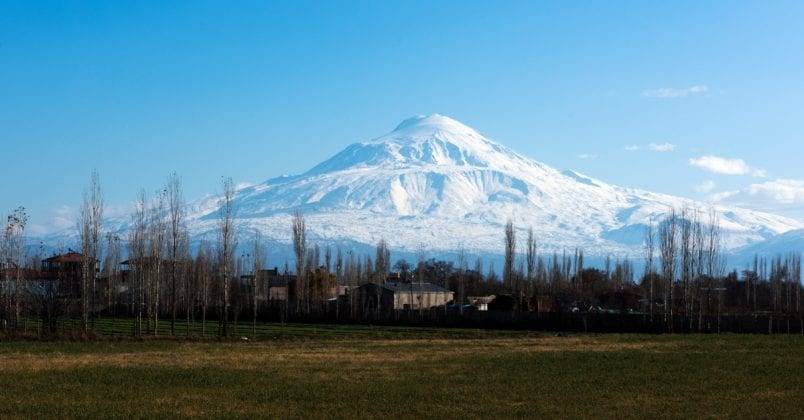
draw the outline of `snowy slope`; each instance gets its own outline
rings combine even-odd
[[[790,253],[804,253],[804,229],[787,232],[783,234],[775,236],[765,241],[751,244],[735,251],[735,255],[739,261],[750,261],[756,253],[761,256],[769,256],[784,255]]]
[[[277,178],[238,191],[236,198],[240,227],[244,231],[259,229],[275,241],[286,242],[290,237],[290,213],[299,208],[305,213],[313,240],[323,243],[331,242],[372,244],[384,237],[395,249],[411,251],[422,245],[430,251],[452,251],[462,248],[472,251],[498,253],[502,247],[502,227],[509,217],[521,228],[534,227],[542,250],[582,247],[592,255],[638,253],[645,223],[651,218],[662,215],[671,207],[691,206],[706,209],[707,205],[676,197],[614,186],[572,171],[560,171],[521,155],[485,137],[466,125],[441,115],[411,117],[387,135],[370,141],[356,143],[301,175]],[[745,209],[718,207],[728,247],[736,249],[804,226],[796,220]],[[209,197],[194,204],[189,216],[191,230],[196,237],[211,235],[216,220],[217,198]]]

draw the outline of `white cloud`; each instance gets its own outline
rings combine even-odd
[[[689,159],[689,164],[714,173],[729,175],[751,175],[757,177],[764,177],[768,174],[764,169],[754,168],[747,164],[744,160],[727,158],[710,155],[707,155],[696,158]]]
[[[41,236],[68,230],[73,230],[77,229],[78,209],[65,205],[61,205],[53,210],[43,223],[35,224],[31,224],[29,228],[30,235]],[[134,203],[122,205],[108,205],[104,206],[104,219],[126,217],[131,214],[134,208]]]
[[[104,218],[112,218],[127,217],[133,213],[136,207],[136,203],[132,202],[124,205],[106,205],[104,208]]]
[[[44,225],[38,224],[32,224],[28,227],[28,231],[27,233],[34,236],[39,236],[43,235],[47,233],[47,229]]]
[[[711,195],[710,200],[716,202],[720,202],[727,201],[728,199],[737,195],[740,193],[740,190],[735,190],[731,191],[725,191],[716,193]]]
[[[74,209],[66,205],[62,205],[52,211],[52,213],[45,223],[39,224],[31,224],[29,227],[30,234],[37,236],[43,235],[75,227],[77,223],[77,216]]]
[[[751,184],[744,188],[738,190],[719,192],[711,196],[712,201],[726,203],[769,211],[800,215],[804,205],[804,180],[788,179],[777,179],[760,183]]]
[[[675,151],[677,145],[667,142],[662,143],[651,143],[645,146],[636,145],[636,144],[629,145],[624,148],[627,151],[632,151],[645,150],[662,153]]]
[[[77,221],[75,212],[70,206],[62,205],[54,211],[54,215],[50,223],[54,228],[59,229],[66,229],[71,227],[76,226]]]
[[[772,200],[783,204],[804,203],[804,181],[791,179],[778,179],[771,181],[751,185],[746,189],[746,193],[752,196],[756,196]]]
[[[690,96],[707,92],[709,88],[705,85],[697,85],[685,88],[663,88],[644,90],[641,94],[646,97],[664,99],[684,98]]]
[[[651,143],[648,145],[648,149],[655,152],[671,152],[675,150],[677,146],[674,144],[667,142],[659,144],[655,143]]]
[[[716,187],[716,185],[714,181],[710,180],[705,180],[699,184],[694,187],[694,191],[701,193],[709,193],[713,191]]]
[[[592,160],[597,159],[598,156],[595,154],[580,154],[576,156],[579,159],[588,160]]]

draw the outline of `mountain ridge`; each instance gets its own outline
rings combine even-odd
[[[544,250],[580,247],[595,253],[638,254],[639,232],[650,218],[658,218],[672,207],[707,208],[706,204],[683,198],[636,189],[615,186],[571,170],[560,171],[522,155],[482,135],[475,130],[449,117],[434,114],[406,119],[392,131],[380,137],[352,144],[330,158],[299,175],[280,177],[238,191],[235,200],[244,229],[257,229],[278,240],[289,240],[289,215],[298,208],[306,214],[312,237],[321,242],[351,240],[369,245],[384,237],[394,247],[410,251],[423,244],[437,251],[471,250],[492,252],[501,249],[501,228],[509,218],[522,228],[533,226]],[[787,231],[804,227],[797,220],[744,209],[716,206],[723,225],[727,247],[734,249],[763,241]],[[187,217],[196,235],[208,234],[213,227],[208,223],[216,218],[213,204]]]

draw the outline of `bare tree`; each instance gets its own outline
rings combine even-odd
[[[182,183],[180,177],[174,172],[169,176],[166,189],[168,206],[168,213],[170,228],[171,294],[171,335],[175,335],[175,331],[177,316],[177,281],[179,266],[179,250],[184,233],[185,228],[184,224],[185,206],[182,188]]]
[[[219,210],[218,244],[219,248],[219,257],[222,280],[222,333],[225,337],[229,335],[230,288],[230,278],[232,270],[234,252],[236,245],[235,217],[236,213],[234,199],[236,191],[232,178],[227,177],[222,180],[222,193]]]
[[[210,263],[209,258],[211,254],[208,243],[202,242],[199,248],[196,258],[196,278],[200,289],[200,300],[202,321],[201,324],[201,330],[202,336],[206,336],[206,320],[210,291]]]
[[[707,265],[707,273],[710,278],[719,282],[725,273],[726,267],[726,262],[721,250],[721,230],[718,212],[714,208],[710,208],[707,228],[705,257]],[[723,287],[717,283],[715,288],[718,293],[717,322],[718,333],[720,332],[721,314],[722,307]]]
[[[505,229],[505,255],[503,273],[503,280],[508,293],[513,292],[514,282],[514,270],[516,246],[516,237],[513,223],[510,219],[506,224]]]
[[[463,312],[463,307],[465,299],[465,279],[467,268],[467,260],[465,252],[462,247],[458,255],[458,274],[457,279],[458,283],[457,287],[458,291],[458,303],[459,312],[462,316]]]
[[[325,266],[327,273],[331,273],[332,271],[332,250],[330,246],[327,246],[325,250],[324,257]]]
[[[253,262],[252,295],[253,299],[252,304],[253,311],[252,322],[252,338],[256,338],[256,325],[258,313],[258,279],[263,266],[263,253],[262,234],[256,228],[254,234],[252,264]]]
[[[192,280],[192,263],[190,239],[189,233],[186,228],[182,228],[179,240],[180,245],[178,251],[179,261],[181,262],[180,266],[179,275],[183,284],[183,292],[185,307],[185,334],[189,337],[191,333],[191,321],[192,313],[191,309],[194,297],[196,291],[193,287]]]
[[[295,307],[296,312],[300,311],[302,307],[307,302],[305,277],[306,269],[305,265],[307,248],[306,227],[306,223],[303,215],[301,211],[297,210],[294,214],[292,222],[293,245],[296,262],[296,268]]]
[[[793,270],[794,278],[797,288],[796,309],[800,316],[801,305],[800,301],[801,291],[801,254],[794,254],[794,266]]]
[[[151,334],[158,336],[163,296],[162,292],[163,260],[165,253],[165,233],[166,226],[164,222],[164,191],[158,191],[151,199],[148,209],[147,262],[148,306],[149,330]]]
[[[336,290],[339,292],[336,292],[336,299],[337,299],[335,307],[336,311],[336,320],[340,320],[340,293],[341,287],[344,283],[343,274],[344,276],[344,264],[342,252],[341,248],[337,247],[336,253],[335,264],[335,274]]]
[[[705,232],[704,224],[697,214],[693,231],[693,241],[694,265],[693,276],[695,280],[693,290],[689,291],[694,297],[691,301],[691,313],[697,309],[698,315],[698,330],[701,330],[703,323],[703,316],[702,293],[705,270]],[[691,320],[690,328],[691,330],[693,325]]]
[[[10,281],[10,259],[8,249],[8,242],[7,238],[10,232],[8,228],[8,223],[3,225],[3,233],[0,237],[0,273],[4,276],[0,280],[0,330],[5,330],[8,324],[8,317],[11,311],[10,304],[10,299],[7,295],[7,292]],[[4,214],[4,219],[8,219],[7,218]]]
[[[713,207],[709,212],[709,219],[707,224],[705,257],[707,269],[705,273],[711,277],[718,277],[723,275],[726,268],[725,259],[721,252],[721,231],[719,215]]]
[[[8,231],[6,222],[3,226],[3,233],[0,237],[0,273],[2,273],[2,279],[0,279],[0,330],[5,330],[8,325],[8,316],[11,311],[10,304],[10,299],[7,295],[10,273],[7,238]],[[4,214],[4,219],[6,219]]]
[[[129,275],[134,285],[132,292],[132,301],[136,318],[135,327],[135,335],[140,336],[143,330],[143,312],[146,294],[145,289],[146,252],[147,222],[147,199],[144,191],[141,191],[135,205],[135,210],[132,216],[132,226],[129,232]]]
[[[337,247],[336,253],[335,264],[335,271],[336,277],[340,283],[342,279],[344,272],[344,261],[342,251],[340,247]]]
[[[677,227],[678,221],[675,209],[671,209],[670,212],[661,224],[659,228],[659,244],[660,248],[662,273],[665,283],[664,293],[665,319],[669,331],[672,332],[673,320],[673,292],[676,268],[677,248]]]
[[[120,240],[119,236],[109,231],[106,235],[106,256],[103,270],[108,282],[107,287],[106,306],[115,314],[116,303],[118,303],[116,299],[119,275],[118,265],[120,261]]]
[[[416,276],[418,284],[424,283],[426,274],[426,254],[424,244],[420,242],[417,252],[417,261]],[[413,308],[414,296],[414,287],[412,282],[410,288],[410,296],[411,308]],[[423,307],[420,303],[419,308],[419,316],[421,317],[423,311]]]
[[[96,295],[96,278],[97,262],[99,257],[103,211],[103,196],[98,171],[92,171],[90,178],[90,184],[84,195],[79,217],[78,226],[82,252],[82,323],[84,335],[89,332],[90,313],[92,313],[92,320],[94,324],[94,307]]]
[[[376,250],[375,271],[376,279],[379,284],[384,284],[390,270],[390,252],[387,243],[384,239],[380,239],[377,245]]]
[[[483,289],[483,275],[484,277],[483,268],[483,261],[481,256],[477,256],[475,263],[473,267],[473,275],[477,280],[476,288],[474,292],[479,294],[488,291]]]
[[[645,248],[645,252],[644,256],[645,260],[645,278],[648,282],[649,302],[649,309],[651,321],[653,321],[654,313],[654,256],[655,244],[654,221],[652,216],[646,227],[644,243]]]
[[[22,268],[24,264],[24,233],[28,220],[27,212],[24,207],[18,207],[7,216],[5,228],[3,234],[3,252],[2,254],[4,261],[0,261],[7,266],[5,271],[7,276],[13,269],[15,273],[12,322],[15,332],[19,327],[21,315],[23,273]]]
[[[376,247],[376,258],[373,272],[371,276],[375,279],[377,284],[381,285],[385,284],[390,268],[390,252],[387,244],[384,239],[380,239]],[[377,307],[376,315],[379,319],[381,310],[381,287],[375,287]],[[366,263],[366,269],[370,270],[371,263],[370,261]]]
[[[527,275],[527,280],[528,286],[533,292],[533,286],[535,274],[537,253],[536,241],[535,240],[533,228],[531,227],[528,232],[528,235],[526,247],[527,255],[526,253]]]
[[[693,219],[694,217],[693,211],[686,207],[682,209],[681,216],[679,223],[680,256],[682,304],[684,320],[689,316],[689,290],[692,279],[694,267]]]
[[[583,282],[584,260],[584,253],[583,249],[576,249],[575,269],[577,281],[579,285],[579,287],[583,288]],[[620,289],[622,289],[622,282],[620,282]]]
[[[148,256],[147,260],[149,268],[148,275],[150,312],[149,317],[152,323],[151,328],[154,336],[159,335],[159,320],[161,308],[163,265],[166,244],[165,242],[166,236],[165,209],[166,193],[164,190],[157,193],[148,211]]]

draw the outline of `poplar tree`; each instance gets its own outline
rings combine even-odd
[[[505,229],[505,251],[503,273],[503,281],[507,291],[513,293],[515,269],[514,266],[515,262],[516,242],[515,232],[513,223],[510,219],[506,224]]]
[[[84,192],[78,223],[78,228],[82,254],[82,277],[81,290],[82,324],[84,335],[88,334],[90,326],[90,317],[92,312],[92,320],[94,325],[94,311],[93,306],[95,302],[96,288],[96,278],[97,262],[99,257],[103,212],[103,196],[98,171],[92,171],[90,178],[90,184]]]
[[[175,335],[175,331],[177,316],[177,281],[179,266],[179,250],[184,234],[185,227],[184,223],[185,207],[181,179],[175,172],[169,176],[166,189],[168,206],[168,213],[170,229],[171,291],[171,335]]]
[[[236,247],[235,216],[235,208],[234,197],[236,192],[234,184],[231,178],[227,177],[222,179],[222,195],[220,200],[218,234],[218,246],[222,292],[222,299],[221,303],[222,309],[222,333],[225,337],[229,335],[230,290],[230,278],[232,274],[233,259],[234,251]]]
[[[305,277],[306,271],[305,263],[306,261],[305,254],[307,250],[306,223],[303,214],[298,210],[293,214],[292,224],[293,246],[296,264],[296,284],[294,297],[295,301],[295,312],[301,312],[302,306],[306,304],[307,300]]]

